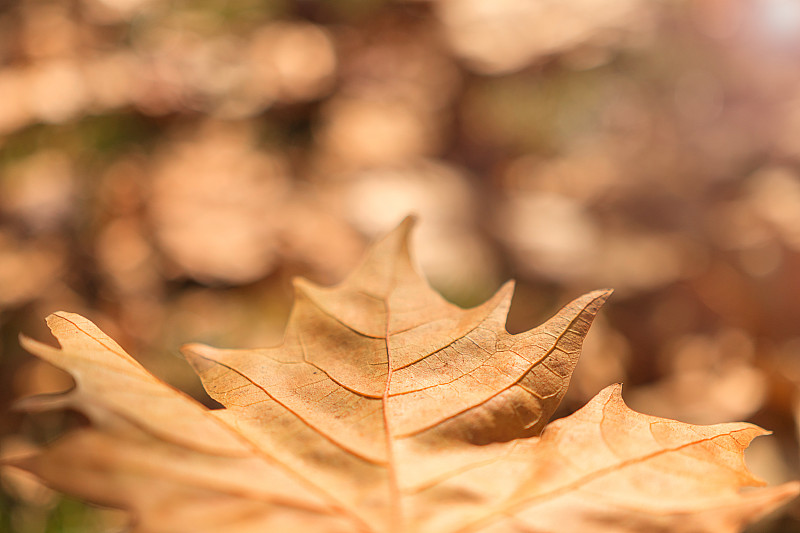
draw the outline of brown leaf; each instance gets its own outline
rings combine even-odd
[[[409,221],[374,246],[361,266],[339,286],[326,289],[301,280],[295,283],[296,300],[281,347],[255,350],[220,350],[197,344],[183,349],[208,391],[225,409],[209,410],[154,378],[93,324],[78,316],[60,312],[47,320],[62,349],[23,339],[27,349],[73,374],[77,388],[55,399],[28,399],[28,408],[74,407],[87,413],[92,424],[13,464],[31,471],[56,488],[102,504],[131,510],[137,532],[230,532],[298,530],[360,532],[734,531],[797,494],[797,483],[744,492],[738,489],[762,484],[744,467],[743,449],[764,430],[748,424],[696,426],[634,413],[623,404],[618,385],[605,389],[578,413],[545,426],[564,394],[591,321],[611,291],[594,291],[572,302],[542,326],[513,336],[504,327],[513,287],[509,283],[485,304],[465,311],[441,299],[417,273],[408,254]]]
[[[136,518],[136,532],[198,531],[256,531],[279,524],[304,520],[307,515],[333,513],[325,494],[271,458],[260,453],[245,439],[220,420],[217,414],[156,379],[93,324],[80,316],[68,313],[57,313],[48,317],[48,324],[61,345],[59,350],[23,337],[22,342],[28,350],[70,372],[76,380],[76,388],[57,397],[32,397],[20,404],[29,410],[74,407],[86,413],[92,421],[92,427],[71,433],[37,455],[15,461],[16,465],[35,473],[55,488],[100,504],[132,510]],[[342,519],[331,517],[329,521],[332,526]]]

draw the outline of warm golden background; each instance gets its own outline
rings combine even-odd
[[[637,410],[699,424],[748,419],[775,432],[753,444],[748,463],[771,483],[800,477],[796,422],[800,409],[800,4],[795,0],[3,0],[0,9],[0,453],[16,453],[81,420],[8,412],[13,398],[69,387],[70,379],[20,350],[17,333],[49,339],[43,318],[58,308],[82,313],[100,325],[157,375],[201,398],[207,398],[176,347],[191,340],[238,348],[278,343],[290,304],[289,279],[299,274],[325,284],[337,281],[357,260],[366,243],[414,212],[422,218],[415,237],[418,258],[434,286],[462,306],[486,299],[507,277],[519,280],[508,329],[528,329],[583,291],[609,286],[617,291],[592,330],[562,413],[576,409],[608,383],[623,381],[627,402]],[[99,532],[120,518],[54,495],[17,473],[5,472],[0,483],[0,530],[22,533]],[[800,531],[800,507],[752,531]]]

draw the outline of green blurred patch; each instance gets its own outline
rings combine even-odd
[[[109,531],[109,523],[106,516],[107,512],[75,499],[66,497],[59,497],[54,505],[42,506],[34,506],[20,502],[8,494],[4,490],[0,490],[0,533],[104,533]]]
[[[121,112],[94,116],[84,116],[80,120],[54,125],[36,124],[18,132],[6,140],[0,153],[0,167],[26,158],[44,149],[62,149],[71,154],[98,156],[111,158],[134,146],[148,145],[156,142],[160,129],[158,124],[139,114]]]

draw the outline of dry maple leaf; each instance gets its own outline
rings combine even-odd
[[[219,350],[198,344],[183,349],[208,391],[225,409],[210,410],[155,378],[87,319],[61,312],[47,318],[60,350],[23,337],[26,349],[73,374],[77,387],[61,396],[26,399],[28,409],[76,408],[87,414],[92,423],[11,464],[30,471],[55,488],[94,502],[131,511],[133,531],[143,533],[278,532],[289,531],[394,533],[640,531],[733,532],[799,493],[797,483],[746,491],[739,489],[763,484],[746,469],[742,450],[764,430],[743,423],[697,426],[639,414],[624,406],[618,384],[605,389],[575,414],[545,426],[565,391],[591,321],[610,291],[595,291],[573,301],[542,326],[513,336],[504,327],[512,291],[509,283],[485,304],[466,311],[448,303],[431,290],[414,269],[406,246],[410,220],[372,247],[362,265],[339,286],[324,289],[301,280],[282,346],[255,350]]]

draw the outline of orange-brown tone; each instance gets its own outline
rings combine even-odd
[[[92,426],[74,431],[56,443],[10,463],[36,474],[49,485],[91,501],[130,511],[133,530],[139,533],[249,532],[303,530],[344,533],[541,532],[735,532],[800,492],[797,482],[742,493],[741,488],[762,485],[744,466],[743,449],[764,430],[746,423],[698,426],[636,413],[623,404],[620,385],[608,387],[572,416],[547,424],[566,391],[591,322],[610,291],[596,291],[573,301],[542,326],[513,336],[505,330],[505,321],[512,294],[509,284],[483,305],[465,310],[446,302],[417,274],[408,251],[409,220],[370,249],[364,262],[342,283],[329,289],[299,281],[283,344],[269,349],[221,350],[193,343],[183,349],[209,393],[225,407],[212,411],[158,380],[92,323],[76,314],[56,313],[47,321],[62,348],[56,349],[24,337],[25,348],[73,375],[77,388],[57,397],[29,398],[27,409],[75,408],[87,414]]]
[[[593,324],[570,385],[552,419],[573,414],[611,383],[625,382],[625,401],[636,411],[697,424],[748,421],[775,432],[746,449],[747,466],[774,485],[800,478],[800,215],[800,4],[791,0],[0,0],[0,457],[14,456],[86,422],[68,410],[25,416],[9,408],[17,398],[69,388],[70,375],[25,352],[16,338],[19,332],[41,340],[49,334],[42,318],[61,308],[89,317],[159,378],[212,408],[215,404],[177,350],[187,340],[228,347],[271,346],[280,342],[293,297],[291,280],[299,275],[325,286],[339,281],[353,268],[367,244],[412,212],[421,215],[413,246],[427,280],[449,301],[468,308],[490,298],[506,279],[517,280],[507,326],[512,333],[528,330],[575,297],[598,287],[615,287],[615,296]],[[112,513],[56,494],[17,471],[0,467],[0,529],[23,533],[106,532],[117,522]],[[759,533],[800,533],[800,498],[781,515],[759,522]]]

